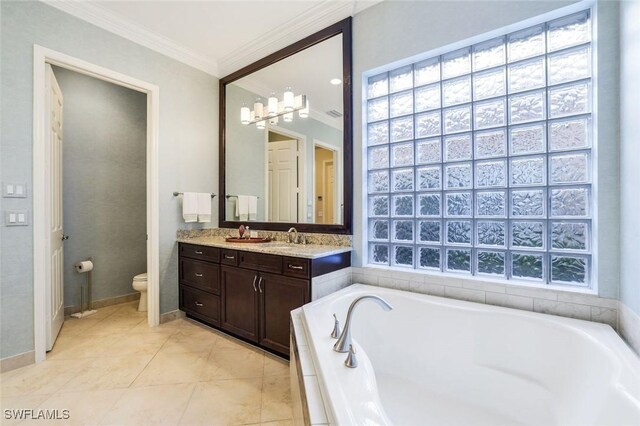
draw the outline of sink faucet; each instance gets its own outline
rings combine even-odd
[[[380,297],[375,295],[366,295],[355,299],[351,304],[348,310],[344,329],[343,330],[334,346],[334,351],[344,353],[348,352],[351,345],[351,319],[356,306],[361,302],[368,299],[374,300],[386,311],[392,310],[393,308],[390,304]]]
[[[295,227],[291,227],[288,231],[288,237],[289,243],[292,243],[297,244],[298,242],[298,232]],[[293,240],[291,235],[292,231],[294,233],[293,236]]]

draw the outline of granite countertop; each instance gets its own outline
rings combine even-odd
[[[313,244],[291,244],[280,241],[274,241],[267,243],[234,243],[226,242],[224,237],[210,237],[177,238],[177,242],[215,247],[247,251],[302,258],[313,259],[351,251],[353,247]]]

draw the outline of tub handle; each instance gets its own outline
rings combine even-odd
[[[350,344],[348,354],[346,359],[344,363],[346,367],[351,368],[356,368],[358,365],[355,349],[354,349],[352,344]]]
[[[337,339],[340,335],[341,334],[340,323],[335,313],[333,314],[334,322],[334,327],[332,332],[331,335],[332,338]]]

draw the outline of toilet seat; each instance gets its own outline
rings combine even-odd
[[[133,281],[147,281],[147,274],[146,272],[141,274],[136,275],[133,279]]]

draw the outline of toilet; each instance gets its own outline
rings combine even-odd
[[[135,290],[140,292],[140,298],[138,307],[138,311],[145,312],[147,311],[147,273],[141,273],[143,274],[136,275],[133,279],[132,286]]]

